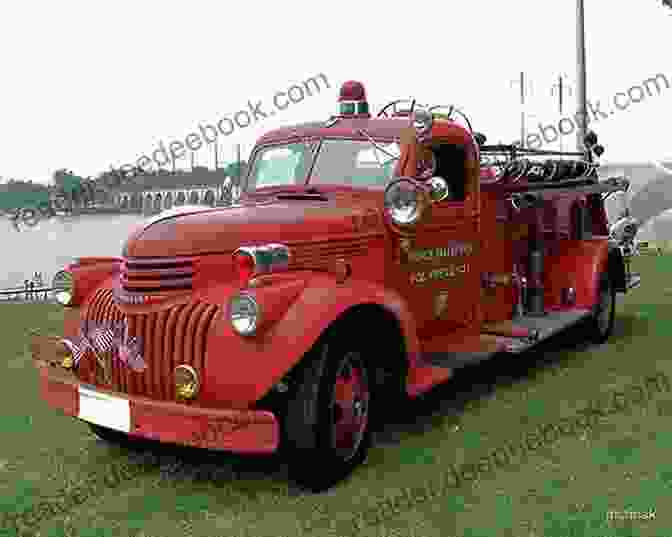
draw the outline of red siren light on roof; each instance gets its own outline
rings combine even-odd
[[[339,105],[339,114],[342,116],[351,116],[370,117],[369,108],[366,96],[366,92],[364,86],[361,82],[351,80],[344,83],[340,90],[338,99]]]

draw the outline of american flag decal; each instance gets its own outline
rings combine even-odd
[[[71,352],[73,360],[73,367],[77,367],[81,359],[90,351],[106,375],[108,367],[103,355],[112,352],[116,349],[118,352],[116,358],[121,362],[136,372],[144,371],[147,366],[141,354],[142,345],[138,337],[129,337],[127,319],[121,322],[101,323],[84,321],[77,338],[65,338],[61,340]]]
[[[88,340],[81,333],[75,340],[71,340],[67,338],[61,340],[71,352],[73,359],[73,367],[77,367],[80,361],[86,354],[89,350],[93,351],[92,347]]]
[[[122,343],[119,348],[119,359],[134,371],[141,371],[145,370],[147,366],[141,354],[141,347],[140,343],[136,337],[131,337]]]
[[[95,348],[101,353],[109,352],[114,348],[115,336],[112,329],[100,326],[96,328],[91,332],[90,339]]]

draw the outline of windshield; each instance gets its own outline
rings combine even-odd
[[[300,143],[295,143],[269,147],[259,152],[254,161],[249,177],[248,185],[250,189],[276,186],[304,184],[310,168],[310,164],[316,144]]]
[[[399,143],[378,143],[374,144],[369,141],[361,141],[329,139],[323,141],[316,155],[315,162],[310,178],[310,184],[338,184],[356,186],[386,186],[393,175],[396,161],[400,153]],[[250,190],[272,186],[304,185],[309,171],[315,144],[294,143],[270,147],[262,150],[256,156],[250,173],[248,185]]]

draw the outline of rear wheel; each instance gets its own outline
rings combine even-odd
[[[297,371],[293,396],[288,404],[285,416],[284,432],[285,452],[288,458],[290,476],[297,484],[314,492],[324,491],[345,478],[365,460],[371,443],[370,408],[372,398],[370,379],[370,370],[360,345],[348,338],[331,338],[311,352],[306,361]]]
[[[615,320],[615,314],[616,292],[611,277],[606,272],[601,275],[599,286],[598,300],[593,309],[593,313],[588,324],[588,336],[594,343],[601,344],[607,341],[613,332]]]

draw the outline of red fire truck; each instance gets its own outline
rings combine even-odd
[[[119,258],[82,257],[62,271],[56,299],[66,307],[63,338],[35,338],[32,348],[40,375],[42,396],[50,405],[90,424],[96,435],[111,442],[132,443],[146,439],[232,452],[284,454],[293,480],[315,492],[333,486],[364,461],[371,442],[371,425],[402,408],[406,401],[447,380],[457,368],[497,355],[499,360],[528,349],[556,333],[578,323],[586,337],[603,344],[613,331],[615,295],[639,284],[619,246],[609,239],[603,198],[628,186],[626,179],[598,180],[596,158],[604,150],[590,132],[584,152],[554,153],[486,143],[486,136],[473,131],[468,117],[456,106],[422,106],[414,101],[394,101],[372,117],[362,83],[351,81],[341,87],[338,114],[326,120],[274,130],[261,137],[252,152],[243,197],[230,207],[180,207],[153,217],[129,236]]]

